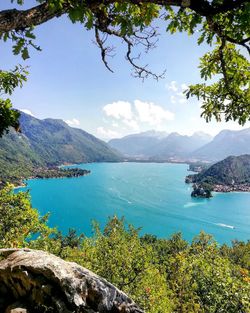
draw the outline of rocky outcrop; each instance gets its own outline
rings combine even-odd
[[[193,186],[193,190],[191,194],[192,197],[199,198],[208,198],[212,197],[212,193],[209,184],[207,187],[206,185],[208,184],[194,184]]]
[[[43,251],[26,249],[0,249],[0,312],[28,312],[26,313],[47,312],[65,313],[72,312],[95,313],[99,312],[112,313],[143,313],[143,311],[126,295],[104,279],[73,262],[67,262],[53,255]],[[12,311],[16,308],[20,311]]]

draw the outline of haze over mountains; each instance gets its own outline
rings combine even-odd
[[[110,145],[122,153],[126,156],[131,157],[145,158],[157,160],[163,160],[171,158],[185,158],[192,152],[201,147],[212,140],[212,138],[210,135],[200,132],[195,133],[191,136],[187,136],[178,134],[177,132],[168,134],[166,133],[152,131],[148,132],[127,136],[120,139],[114,139],[109,141]]]
[[[119,139],[113,139],[108,142],[109,145],[115,149],[119,151],[126,156],[145,156],[148,154],[147,151],[150,151],[151,147],[157,144],[161,141],[161,139],[165,138],[168,134],[164,132],[159,132],[152,130],[153,131],[149,131],[136,134],[129,135]]]
[[[203,160],[209,160],[214,161],[221,160],[227,157],[232,155],[237,156],[244,154],[250,154],[250,128],[237,131],[229,130],[223,130],[210,142],[194,152],[191,156],[198,159]]]
[[[202,132],[196,132],[191,136],[181,135],[177,133],[164,134],[160,133],[157,137],[157,132],[149,132],[126,136],[119,139],[113,139],[109,141],[110,145],[128,157],[152,160],[169,160],[173,159],[186,161],[191,160],[216,161],[221,160],[231,155],[237,156],[250,153],[250,128],[249,128],[238,131],[228,130],[224,130],[214,137]]]

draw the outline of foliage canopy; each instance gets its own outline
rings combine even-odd
[[[139,236],[139,229],[135,229],[132,225],[127,225],[124,220],[116,217],[111,218],[103,230],[95,223],[93,229],[93,236],[89,238],[78,234],[72,229],[65,235],[52,229],[47,226],[46,218],[39,217],[38,212],[31,207],[28,193],[13,194],[12,187],[8,186],[0,192],[0,247],[26,247],[44,250],[55,254],[67,260],[75,262],[94,271],[124,291],[131,297],[148,313],[166,313],[170,312],[183,313],[212,313],[216,312],[243,313],[248,313],[250,308],[250,278],[249,274],[250,266],[250,242],[244,242],[234,241],[232,247],[225,245],[219,247],[211,236],[202,232],[190,243],[186,242],[179,233],[175,234],[169,239],[159,239],[152,235]],[[30,236],[38,232],[40,236],[36,238]]]
[[[128,0],[124,1],[116,0],[80,0],[36,0],[37,5],[27,10],[15,9],[0,11],[0,38],[5,41],[11,40],[13,44],[13,54],[20,54],[24,60],[29,58],[29,47],[41,50],[35,42],[33,30],[37,25],[44,23],[53,18],[66,14],[73,23],[80,22],[87,30],[93,30],[96,42],[101,51],[101,57],[106,67],[112,71],[106,58],[112,53],[113,49],[107,45],[107,37],[112,36],[120,38],[127,48],[126,58],[132,67],[133,75],[143,79],[151,75],[157,79],[163,76],[154,73],[146,66],[138,64],[137,56],[133,55],[133,49],[136,45],[147,52],[155,46],[157,41],[157,30],[153,25],[155,20],[160,19],[166,23],[166,31],[172,34],[176,32],[185,32],[189,35],[199,33],[198,44],[206,43],[212,46],[213,50],[205,54],[200,61],[200,74],[202,82],[191,86],[186,91],[186,97],[194,96],[202,101],[202,115],[208,122],[212,118],[238,121],[242,125],[250,119],[250,90],[249,86],[250,76],[250,65],[248,59],[250,52],[250,26],[249,22],[250,10],[250,4],[248,0],[150,0]],[[11,110],[9,100],[1,100],[0,109],[1,135],[8,125],[15,125],[18,115]],[[22,8],[25,0],[10,0]],[[19,74],[12,70],[9,75],[16,76],[17,81]],[[0,72],[1,77],[4,72]],[[20,85],[20,81],[15,86]],[[0,87],[2,91],[2,81]]]
[[[22,247],[26,245],[31,237],[39,234],[41,238],[42,237],[46,237],[54,231],[46,225],[48,215],[40,218],[38,211],[31,207],[30,198],[28,193],[19,193],[15,194],[13,191],[13,186],[8,184],[4,189],[0,190],[0,213],[1,217],[0,222],[0,248],[11,247]]]

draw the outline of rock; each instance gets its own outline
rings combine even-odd
[[[193,182],[192,175],[188,175],[187,177],[186,175],[185,182],[185,183],[189,184]]]
[[[197,185],[199,184],[194,184],[193,186],[193,190],[191,194],[192,197],[201,198],[208,198],[212,197],[212,193],[210,187],[205,188],[207,184],[203,184]]]
[[[23,308],[18,307],[14,308],[13,307],[13,306],[9,307],[5,310],[5,313],[27,313],[27,310]]]
[[[5,312],[6,308],[16,301],[22,301],[23,306],[26,310],[20,312],[34,313],[39,312],[67,313],[71,312],[78,313],[103,313],[144,313],[128,296],[104,279],[73,262],[67,262],[51,254],[39,250],[19,249],[0,249],[0,256],[5,257],[0,262],[0,312]]]

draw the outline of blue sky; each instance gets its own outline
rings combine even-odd
[[[143,82],[131,76],[131,67],[125,59],[125,48],[118,39],[111,39],[110,44],[116,46],[116,56],[108,60],[115,73],[110,73],[104,66],[100,57],[100,52],[93,42],[94,36],[93,32],[84,30],[80,24],[73,24],[64,16],[37,27],[35,33],[37,37],[36,42],[42,47],[42,52],[30,51],[31,58],[24,62],[18,57],[12,55],[10,44],[0,42],[1,56],[1,68],[8,69],[13,67],[18,63],[28,66],[30,74],[23,88],[15,91],[11,98],[15,108],[27,110],[39,118],[57,118],[65,120],[72,126],[81,128],[105,140],[115,137],[120,137],[127,134],[154,129],[170,132],[175,131],[185,134],[190,134],[196,131],[204,131],[214,135],[224,128],[231,129],[242,129],[237,123],[219,123],[215,122],[207,123],[200,117],[200,103],[194,99],[186,100],[181,94],[187,84],[200,82],[198,66],[199,58],[211,48],[207,46],[197,46],[195,37],[189,37],[185,34],[167,35],[164,29],[164,25],[158,25],[161,33],[157,47],[147,55],[141,57],[140,64],[149,64],[151,69],[158,73],[166,69],[166,74],[164,79],[157,81],[149,78]],[[0,9],[8,8],[8,0],[6,4],[0,3]],[[249,123],[244,127],[250,127]]]

